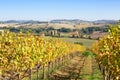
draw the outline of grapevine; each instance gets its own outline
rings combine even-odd
[[[25,70],[34,68],[35,66],[39,64],[40,65],[45,65],[50,61],[52,61],[63,56],[68,55],[77,51],[79,51],[80,52],[85,50],[86,49],[82,46],[75,44],[68,43],[63,41],[59,39],[47,39],[43,37],[37,36],[35,36],[29,33],[28,34],[18,33],[14,33],[7,31],[3,31],[1,35],[0,33],[0,77],[2,76],[9,77],[16,73],[19,74],[20,77],[22,77],[23,73]]]
[[[120,25],[118,24],[116,25],[109,25],[111,26],[109,30],[109,35],[101,39],[93,45],[93,52],[94,52],[96,56],[96,60],[97,60],[101,69],[103,73],[104,77],[105,80],[120,80]]]

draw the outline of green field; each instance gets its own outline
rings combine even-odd
[[[74,42],[78,42],[83,43],[83,45],[89,48],[93,45],[92,44],[97,40],[84,39],[78,38],[61,38],[62,40],[74,43]]]
[[[77,38],[72,38],[65,37],[61,38],[58,39],[62,39],[63,41],[72,42],[70,43],[78,42],[84,44],[82,45],[88,48],[90,48],[94,42],[98,41],[96,40],[87,39]],[[52,37],[48,37],[46,38],[50,38]],[[54,37],[53,36],[53,38],[54,38]]]

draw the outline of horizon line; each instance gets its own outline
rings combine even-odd
[[[59,20],[80,20],[87,21],[91,21],[104,20],[112,20],[116,21],[120,20],[120,19],[97,19],[93,20],[81,19],[76,19],[78,18],[74,19],[70,18],[72,19],[66,19],[62,18],[64,19],[56,19],[44,20],[32,19],[12,19],[0,20],[1,21],[5,22],[6,21],[46,21]]]

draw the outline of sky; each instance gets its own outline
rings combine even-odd
[[[90,20],[99,20],[104,19],[108,20],[108,19],[112,20],[116,20],[120,19],[120,0],[0,0],[0,20],[4,21],[5,20],[32,20],[47,21],[55,19],[73,19]]]

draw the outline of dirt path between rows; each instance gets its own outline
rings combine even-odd
[[[50,80],[103,80],[101,78],[101,74],[98,75],[99,74],[95,72],[97,69],[99,73],[100,73],[100,72],[97,67],[97,65],[94,65],[97,63],[93,62],[93,60],[91,56],[87,57],[84,57],[80,55],[78,56],[77,56],[70,60],[68,64],[64,66],[63,66],[54,72],[52,73],[50,77],[51,77]],[[97,74],[97,77],[96,75]]]

